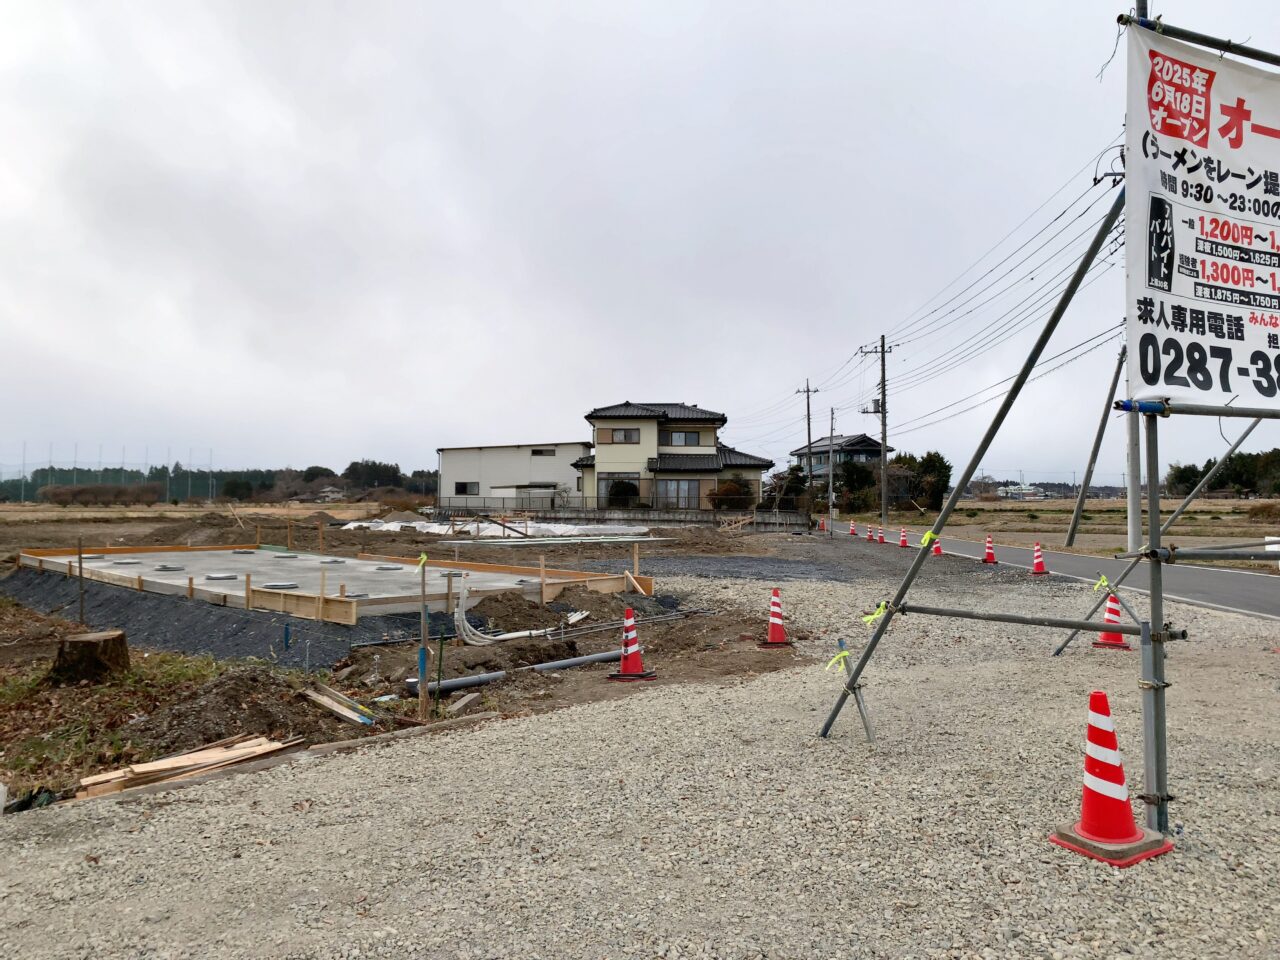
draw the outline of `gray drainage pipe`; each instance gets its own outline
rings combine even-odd
[[[455,691],[489,684],[504,679],[510,674],[506,671],[496,671],[445,680],[439,683],[432,681],[427,684],[427,695],[451,693]],[[621,657],[621,649],[518,668],[510,673],[532,670],[539,672],[548,672],[596,663],[620,661]],[[419,687],[417,679],[410,678],[405,681],[406,685],[415,690]]]

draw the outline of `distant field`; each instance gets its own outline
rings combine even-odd
[[[31,503],[22,504],[4,503],[0,505],[0,523],[30,521],[65,521],[182,520],[214,513],[233,514],[227,504],[190,504],[184,505],[158,504],[151,506],[64,507]],[[235,504],[235,510],[240,516],[279,517],[301,517],[322,511],[337,519],[362,519],[380,512],[384,509],[376,503],[345,503]]]

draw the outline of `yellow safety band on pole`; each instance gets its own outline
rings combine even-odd
[[[928,546],[933,540],[937,539],[937,535],[931,530],[925,533],[922,537],[920,545],[922,547]]]
[[[1101,588],[1109,586],[1109,582],[1104,574],[1100,574],[1100,577],[1093,589],[1095,593]]]
[[[421,552],[419,560],[417,565],[420,569],[428,563],[428,558],[426,552]]]
[[[863,622],[869,625],[885,615],[888,609],[888,603],[882,601],[872,614],[862,617]]]
[[[826,666],[825,670],[830,670],[845,661],[849,656],[850,651],[842,651],[830,660]]]

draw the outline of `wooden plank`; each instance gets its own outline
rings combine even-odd
[[[110,546],[94,547],[91,552],[107,555],[122,555],[142,553],[226,551],[241,549],[255,549],[257,544],[230,544],[228,545],[163,545],[141,546]],[[77,554],[77,547],[68,548],[23,548],[20,553],[34,558],[39,557],[54,558]]]
[[[195,766],[208,762],[229,759],[233,756],[250,754],[271,742],[263,736],[240,743],[212,749],[206,749],[161,760],[130,765],[127,769],[130,776],[137,777]]]
[[[352,722],[362,725],[372,725],[372,719],[363,716],[355,711],[312,690],[302,690],[302,695],[339,716]]]

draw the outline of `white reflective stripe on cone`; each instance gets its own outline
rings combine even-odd
[[[1117,767],[1122,767],[1123,762],[1122,757],[1119,751],[1097,745],[1091,742],[1086,742],[1085,749],[1086,755],[1107,764]]]
[[[1093,711],[1088,711],[1088,724],[1105,731],[1114,732],[1115,728],[1112,717],[1108,715],[1099,714]]]
[[[1085,771],[1084,776],[1084,786],[1102,795],[1116,800],[1125,801],[1129,799],[1126,785],[1103,780]]]
[[[623,655],[629,655],[638,653],[641,649],[638,643],[623,647]]]

